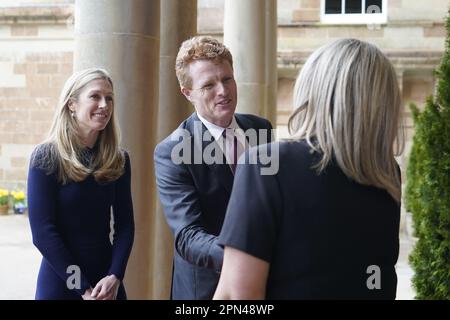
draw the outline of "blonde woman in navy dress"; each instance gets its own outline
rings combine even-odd
[[[67,81],[62,91],[50,133],[46,141],[36,147],[31,158],[28,179],[29,217],[34,244],[43,256],[37,281],[36,299],[92,299],[103,300],[126,299],[123,280],[134,237],[133,209],[130,185],[131,175],[130,160],[127,153],[119,148],[119,132],[114,118],[115,111],[112,79],[104,69],[86,69],[72,75]]]

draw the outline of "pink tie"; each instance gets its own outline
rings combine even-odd
[[[233,132],[233,153],[230,158],[230,162],[229,164],[233,173],[234,174],[236,170],[237,162],[237,139],[236,134],[235,136]],[[227,137],[226,130],[227,130],[226,128],[223,132],[222,136],[224,137],[224,150],[226,154],[228,154],[229,157],[230,155],[226,149],[226,141]],[[229,128],[232,130],[234,129]]]
[[[233,174],[235,173],[237,164],[237,138],[235,134],[233,137],[233,154],[232,163],[230,164]]]

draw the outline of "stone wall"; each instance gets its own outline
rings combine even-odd
[[[0,1],[0,187],[24,189],[29,156],[34,146],[43,139],[48,131],[61,87],[72,71],[73,45],[73,0],[24,0],[22,1]],[[287,135],[286,125],[288,117],[292,110],[292,94],[293,82],[304,61],[315,48],[331,40],[341,37],[356,37],[376,44],[389,56],[396,68],[405,103],[414,102],[421,106],[428,95],[432,94],[434,85],[433,70],[438,64],[444,48],[445,31],[443,22],[448,6],[448,0],[409,1],[405,0],[388,0],[388,23],[374,27],[363,25],[325,25],[320,23],[320,0],[278,0],[278,79],[277,126],[281,137]],[[210,34],[222,40],[223,34],[223,12],[224,0],[198,0],[198,33]],[[413,132],[409,110],[405,108],[405,120],[407,128],[407,150],[399,159],[402,164],[406,163]]]
[[[388,56],[395,67],[405,106],[404,115],[406,138],[404,152],[397,159],[401,166],[403,186],[406,180],[406,167],[414,133],[411,115],[408,105],[412,102],[423,108],[427,96],[433,93],[435,80],[432,72],[438,65],[444,49],[446,32],[444,22],[449,6],[448,0],[413,1],[405,0],[387,0],[387,23],[378,25],[350,24],[323,24],[320,20],[320,0],[278,0],[278,85],[277,108],[277,126],[279,138],[288,136],[287,122],[292,109],[292,91],[297,74],[312,51],[326,43],[339,38],[350,37],[361,39],[375,44]],[[204,27],[200,31],[221,38],[224,0],[199,0],[199,28]],[[410,215],[402,208],[401,232],[410,233]],[[245,28],[245,21],[241,26]]]
[[[25,189],[29,157],[35,145],[42,141],[49,130],[59,93],[66,79],[72,72],[73,48],[73,6],[67,1],[59,1],[51,6],[45,5],[48,1],[35,1],[16,3],[11,7],[5,7],[5,1],[0,8],[0,188],[17,189]]]

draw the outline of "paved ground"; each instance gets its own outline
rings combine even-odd
[[[34,299],[35,285],[36,279],[41,257],[37,249],[32,245],[29,224],[26,216],[16,215],[10,215],[8,216],[0,216],[0,300],[11,299],[11,300],[30,299]],[[400,255],[397,267],[398,280],[397,299],[404,300],[410,300],[414,298],[414,293],[411,287],[410,282],[413,273],[407,262],[407,257],[411,249],[411,243],[405,239],[402,239],[400,245]]]
[[[1,259],[0,264],[0,299],[34,299],[35,284],[41,257],[39,251],[32,245],[31,238],[31,234],[27,218],[26,216],[18,215],[11,215],[7,216],[0,216],[0,255]]]

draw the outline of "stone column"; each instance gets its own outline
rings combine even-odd
[[[266,110],[265,117],[270,120],[274,128],[276,128],[277,108],[277,95],[278,83],[277,60],[277,30],[278,32],[277,23],[277,0],[265,0],[266,20],[266,81],[267,87]]]
[[[234,70],[238,88],[238,97],[237,112],[250,113],[264,116],[266,112],[266,75],[265,71],[266,57],[266,42],[265,29],[266,23],[265,12],[265,1],[257,0],[247,0],[243,1],[229,0],[225,0],[224,17],[224,42],[230,50],[233,56]]]
[[[175,60],[180,46],[183,41],[196,35],[197,29],[197,0],[166,0],[161,2],[161,34],[160,57],[160,91],[158,121],[158,141],[162,140],[166,137],[185,119],[192,113],[194,109],[187,99],[181,93],[177,78],[175,72]]]
[[[115,104],[122,135],[122,144],[130,153],[132,168],[132,189],[136,230],[133,250],[128,265],[125,281],[129,299],[150,299],[154,274],[152,263],[155,257],[154,244],[159,235],[154,229],[156,198],[155,180],[153,170],[153,152],[156,140],[156,118],[158,106],[160,15],[160,0],[75,0],[75,41],[74,66],[75,70],[96,66],[105,68],[110,72],[115,83]]]
[[[158,131],[157,136],[158,142],[162,140],[170,134],[185,119],[193,112],[193,107],[181,93],[178,81],[175,72],[175,60],[180,46],[183,41],[195,35],[197,31],[197,0],[165,0],[161,2],[161,35],[160,58],[160,89],[158,119],[157,125]],[[173,236],[166,223],[160,202],[157,200],[154,230],[159,236],[155,240],[154,253],[155,251],[155,258],[153,262],[154,275],[153,286],[153,297],[156,299],[168,299],[170,295],[171,276],[172,272],[173,244]]]

